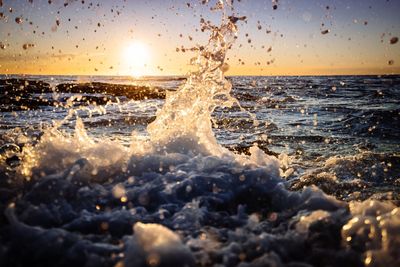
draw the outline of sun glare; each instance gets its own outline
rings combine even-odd
[[[125,71],[130,75],[134,77],[139,77],[147,74],[148,70],[148,65],[150,61],[151,57],[149,49],[146,44],[142,42],[137,41],[132,43],[126,47],[122,55],[125,63]]]

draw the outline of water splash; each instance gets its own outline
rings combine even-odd
[[[179,152],[188,152],[201,153],[206,155],[210,154],[220,156],[229,152],[226,149],[219,145],[212,130],[212,120],[211,115],[216,107],[230,107],[235,103],[240,106],[237,100],[230,95],[232,85],[224,76],[224,72],[228,70],[228,65],[225,61],[226,54],[232,45],[236,37],[237,28],[234,19],[229,19],[223,14],[222,22],[220,26],[215,26],[202,20],[202,28],[211,32],[210,38],[206,46],[200,46],[194,49],[198,51],[198,55],[191,60],[191,64],[196,67],[196,70],[190,73],[186,83],[176,92],[168,92],[166,102],[161,110],[157,111],[157,119],[146,128],[150,134],[151,142],[156,145],[156,149],[160,151]],[[224,10],[224,6],[222,1],[218,1],[217,7]]]

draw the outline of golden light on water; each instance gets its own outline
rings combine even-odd
[[[135,42],[128,44],[126,48],[123,51],[121,56],[123,64],[121,71],[131,76],[136,77],[140,77],[149,74],[148,67],[151,61],[151,52],[147,44],[143,42],[139,41],[135,41]]]

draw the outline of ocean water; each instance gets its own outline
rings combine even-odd
[[[200,49],[191,63],[197,69],[185,77],[149,77],[136,80],[128,77],[99,77],[45,76],[1,77],[0,84],[0,266],[11,266],[302,266],[400,266],[399,151],[400,76],[290,77],[225,77],[225,56],[235,39],[239,17],[226,17],[224,12],[220,27],[202,21],[202,29],[211,32],[208,44]],[[218,2],[216,10],[224,9],[224,2]]]
[[[397,155],[400,150],[400,76],[347,76],[261,77],[242,76],[228,78],[232,83],[232,94],[238,99],[243,110],[236,106],[231,108],[216,108],[212,115],[213,129],[219,144],[239,153],[248,153],[249,148],[256,144],[270,155],[287,155],[290,162],[289,180],[294,181],[306,173],[316,168],[322,167],[325,161],[333,157],[353,157],[370,158],[377,164],[398,163]],[[136,79],[130,77],[74,76],[9,76],[2,78],[2,87],[6,88],[6,82],[19,84],[14,79],[45,82],[46,93],[30,93],[20,96],[2,94],[0,131],[5,136],[23,132],[38,135],[56,121],[62,121],[71,111],[72,106],[82,120],[89,136],[99,139],[104,138],[115,140],[126,146],[130,145],[133,130],[145,139],[148,135],[146,126],[155,119],[156,112],[164,103],[164,96],[146,96],[132,100],[128,92],[140,87],[154,88],[166,91],[175,91],[187,80],[183,77],[151,77]],[[90,83],[103,83],[95,90],[105,88],[105,92],[85,93],[85,87],[80,88],[82,93],[61,92],[58,88],[65,84]],[[383,183],[374,185],[376,190],[388,180],[393,182],[397,179],[395,171],[389,168],[378,179]],[[75,129],[76,117],[72,117],[59,126],[61,130],[70,133]],[[117,96],[112,92],[107,92],[107,87],[122,87],[126,85]],[[392,183],[394,192],[398,193],[398,188]],[[84,98],[79,101],[73,97]]]
[[[390,251],[393,255],[390,262],[398,260],[396,252],[384,247],[383,233],[392,234],[394,249],[399,246],[398,226],[400,129],[399,124],[400,76],[266,77],[227,77],[232,84],[232,95],[239,100],[241,107],[217,108],[212,113],[211,124],[218,143],[237,154],[248,155],[254,145],[277,160],[267,164],[268,171],[247,167],[247,163],[212,155],[199,156],[194,153],[147,154],[132,145],[132,132],[139,141],[150,138],[147,128],[165,102],[164,96],[127,97],[130,91],[145,87],[154,90],[175,92],[187,79],[179,77],[150,77],[137,80],[127,77],[24,76],[20,77],[1,77],[1,197],[1,210],[7,214],[9,202],[15,203],[17,213],[1,218],[1,257],[4,264],[51,265],[89,264],[111,266],[122,262],[128,266],[153,266],[149,262],[162,260],[163,266],[180,265],[173,260],[183,257],[188,265],[263,266],[270,264],[300,266],[295,264],[325,265],[342,263],[351,266],[361,266],[372,259],[380,265]],[[165,248],[154,248],[154,255],[142,250],[143,242],[161,242],[175,251],[164,252]],[[62,84],[79,85],[87,91],[92,85],[98,93],[68,92]],[[377,231],[382,210],[386,211],[389,228]],[[170,237],[159,241],[150,241],[146,238],[154,231]],[[168,227],[154,230],[134,222],[154,223]],[[25,87],[21,95],[15,92],[21,85]],[[137,251],[145,255],[139,260],[135,258]],[[114,87],[124,87],[116,96]],[[371,217],[376,228],[368,228]],[[28,157],[37,157],[37,161],[29,162]],[[350,221],[358,218],[363,224]],[[372,234],[379,231],[378,238]]]

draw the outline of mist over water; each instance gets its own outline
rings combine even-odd
[[[157,78],[129,81],[103,77],[90,83],[68,84],[73,77],[60,77],[47,83],[44,77],[25,77],[21,79],[2,79],[2,103],[2,125],[0,174],[1,180],[0,261],[2,266],[277,266],[395,266],[399,264],[400,230],[400,212],[398,206],[399,174],[399,77],[239,77],[224,78],[225,57],[234,43],[238,18],[231,16],[231,7],[219,3],[215,8],[225,11],[220,26],[203,21],[202,27],[211,33],[208,44],[197,48],[197,56],[190,61],[196,68],[187,79]],[[18,91],[29,88],[29,99]]]

